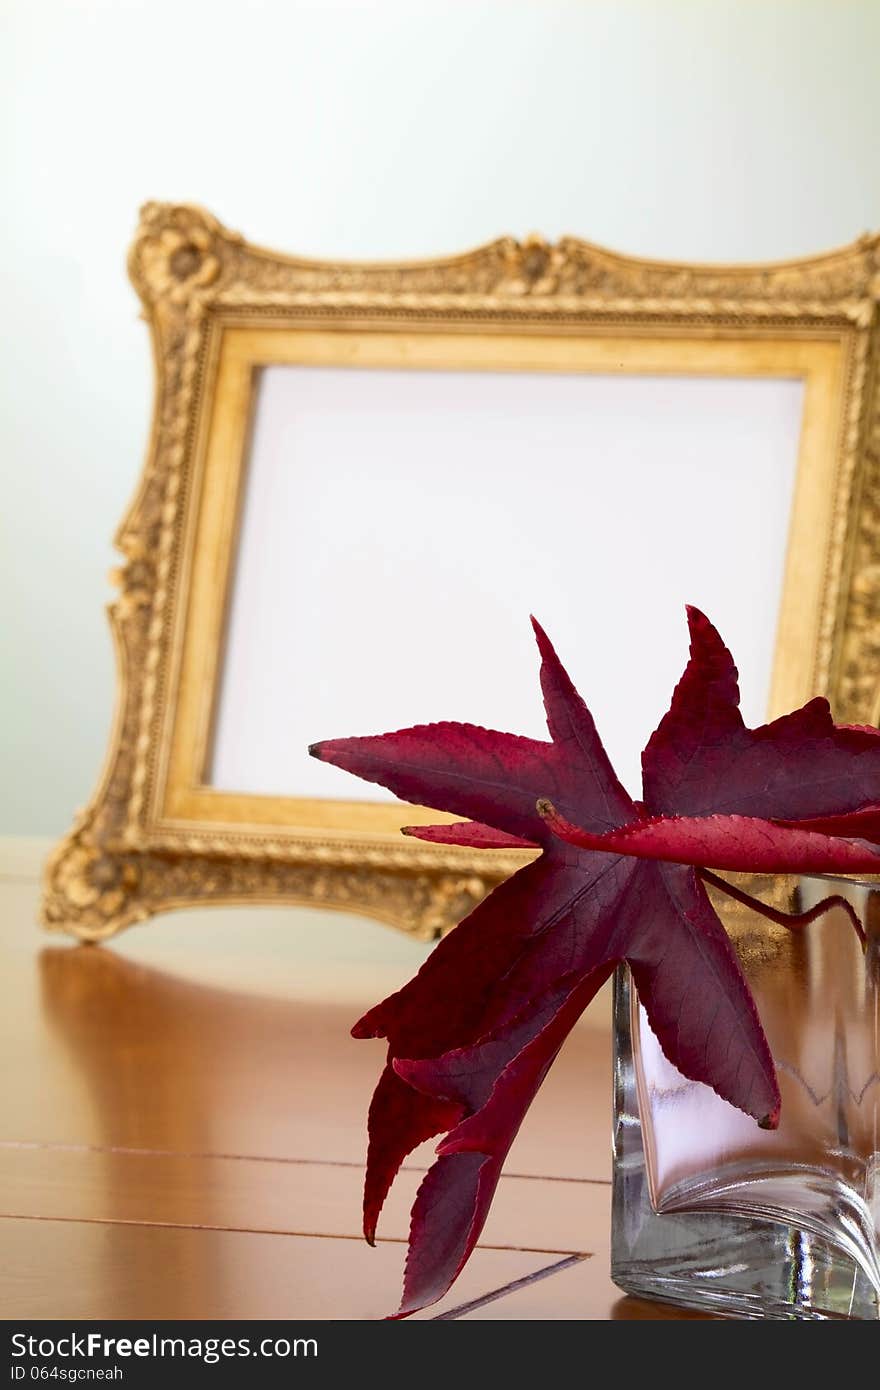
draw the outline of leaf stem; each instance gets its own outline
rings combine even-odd
[[[708,869],[697,868],[696,872],[700,878],[734,900],[792,931],[801,929],[833,907],[839,907],[845,911],[864,949],[867,942],[866,934],[857,914],[850,903],[839,894],[831,895],[803,913],[788,913],[774,908],[731,884]]]

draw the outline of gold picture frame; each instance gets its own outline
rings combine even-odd
[[[396,830],[421,816],[414,808],[229,793],[204,784],[256,368],[271,363],[339,364],[341,347],[347,364],[503,369],[615,371],[798,377],[805,383],[805,403],[771,696],[772,714],[817,693],[829,695],[838,719],[869,724],[880,720],[880,327],[880,238],[866,236],[852,246],[813,258],[776,264],[722,267],[657,263],[620,256],[576,239],[507,238],[448,259],[398,264],[343,264],[291,258],[251,246],[197,206],[147,203],[128,260],[151,330],[157,383],[150,447],[139,489],[115,541],[125,560],[117,575],[121,593],[109,611],[118,659],[119,693],[106,766],[93,799],[52,855],[46,870],[42,922],[84,940],[99,940],[162,910],[205,903],[310,903],[372,915],[427,940],[443,932],[524,859],[520,854],[486,854],[403,839]]]

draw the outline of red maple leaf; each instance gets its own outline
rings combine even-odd
[[[633,802],[614,773],[589,713],[537,622],[542,687],[551,741],[542,742],[459,723],[437,723],[379,736],[323,741],[311,753],[407,799],[471,819],[451,825],[411,827],[405,832],[431,842],[484,848],[541,847],[541,855],[493,891],[435,950],[412,981],[363,1016],[353,1036],[388,1038],[388,1058],[370,1107],[363,1231],[370,1242],[389,1186],[407,1154],[431,1135],[445,1134],[413,1208],[401,1317],[441,1298],[459,1273],[480,1235],[508,1151],[532,1099],[571,1028],[617,964],[627,961],[654,1032],[671,1063],[771,1129],[778,1124],[780,1097],[768,1044],[735,955],[703,885],[707,880],[741,900],[744,896],[708,868],[768,872],[879,872],[880,852],[865,841],[880,841],[880,738],[875,730],[834,725],[824,698],[757,730],[745,727],[740,712],[736,667],[717,632],[701,613],[689,608],[691,656],[668,711],[643,752],[643,803]],[[746,900],[777,920],[803,921]]]

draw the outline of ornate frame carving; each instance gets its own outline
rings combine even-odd
[[[515,855],[484,855],[422,844],[385,833],[362,836],[280,825],[163,819],[156,797],[167,752],[186,583],[187,538],[195,521],[193,473],[220,337],[230,325],[401,331],[414,328],[502,333],[557,330],[579,339],[625,334],[700,344],[738,343],[746,373],[770,342],[835,345],[837,378],[825,402],[827,450],[821,498],[816,480],[804,505],[823,508],[827,523],[808,679],[791,677],[796,655],[782,632],[776,682],[780,705],[791,691],[828,694],[839,718],[854,722],[880,722],[880,325],[880,237],[866,235],[850,247],[805,260],[757,266],[692,266],[632,260],[570,237],[550,245],[534,235],[521,243],[508,236],[460,257],[402,264],[339,264],[296,259],[253,247],[195,206],[147,203],[129,256],[129,270],[151,328],[157,384],[151,439],[140,487],[115,539],[124,561],[116,577],[121,592],[109,611],[120,671],[117,711],[105,768],[92,800],[50,858],[45,875],[43,923],[84,940],[98,941],[161,910],[207,902],[306,902],[367,913],[426,939],[443,932],[523,859]],[[808,536],[790,548],[786,583],[793,589],[808,562],[816,570]]]

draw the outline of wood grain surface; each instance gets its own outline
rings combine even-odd
[[[379,1318],[397,1307],[410,1205],[432,1151],[429,1144],[414,1153],[389,1200],[374,1250],[358,1234],[366,1109],[382,1055],[382,1044],[352,1041],[349,1026],[371,1002],[398,986],[419,966],[427,949],[375,923],[308,910],[242,909],[180,913],[143,926],[105,947],[76,946],[41,935],[35,924],[37,885],[28,881],[0,880],[2,958],[0,1158],[0,1310],[4,1318]],[[449,1296],[419,1317],[539,1320],[691,1318],[694,1314],[623,1297],[607,1275],[610,1208],[610,1051],[606,1000],[599,1002],[595,1019],[576,1028],[517,1139],[480,1245]]]

